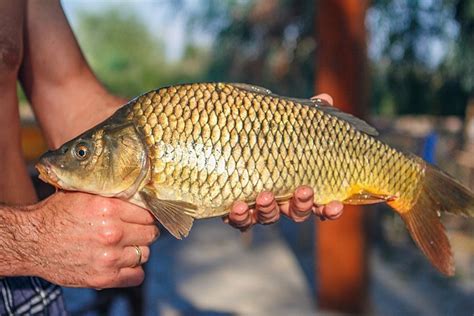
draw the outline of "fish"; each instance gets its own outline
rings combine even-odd
[[[41,179],[62,190],[79,191],[123,199],[148,210],[174,236],[179,239],[188,236],[194,220],[227,215],[234,201],[241,200],[254,206],[258,192],[271,191],[279,202],[288,201],[298,186],[307,185],[314,189],[314,203],[322,205],[334,200],[353,205],[386,203],[403,219],[415,243],[438,270],[447,275],[454,275],[453,255],[444,227],[440,220],[441,212],[470,217],[474,217],[474,194],[446,173],[413,154],[402,152],[377,139],[378,131],[361,119],[339,110],[322,99],[302,99],[280,96],[265,88],[242,83],[191,83],[160,88],[134,98],[101,123],[52,151],[45,153],[36,165]]]

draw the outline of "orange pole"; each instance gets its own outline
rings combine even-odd
[[[319,6],[317,10],[317,24],[316,38],[318,46],[316,91],[330,93],[334,99],[335,105],[346,112],[362,115],[367,100],[366,51],[366,35],[364,21],[369,0],[318,0]],[[351,206],[345,206],[343,215],[339,220],[317,224],[316,235],[316,256],[317,260],[316,275],[318,287],[317,300],[321,309],[335,310],[350,313],[360,313],[364,311],[367,303],[367,243],[364,231],[364,214],[361,207]]]

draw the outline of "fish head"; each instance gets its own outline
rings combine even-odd
[[[74,139],[64,144],[56,150],[48,152],[41,156],[36,166],[40,174],[40,179],[58,188],[71,191],[81,191],[106,196],[129,197],[135,193],[143,180],[149,172],[148,156],[146,147],[135,127],[131,124],[117,126],[111,125],[99,126],[88,131]]]

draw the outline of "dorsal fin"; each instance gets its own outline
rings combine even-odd
[[[352,126],[359,131],[367,134],[371,136],[378,136],[379,134],[377,130],[366,122],[365,121],[350,114],[342,111],[336,107],[330,104],[326,101],[320,98],[304,99],[298,98],[284,97],[272,94],[272,96],[290,101],[304,105],[308,106],[312,106],[317,108],[322,111],[328,114],[336,117],[348,123]]]
[[[328,114],[336,117],[347,122],[348,123],[358,130],[367,134],[371,136],[378,136],[379,134],[377,130],[366,122],[348,113],[346,113],[333,106],[324,100],[319,98],[305,99],[280,96],[271,92],[270,90],[262,87],[244,83],[229,83],[233,86],[246,91],[254,93],[258,93],[271,96],[277,98],[283,99],[308,106],[315,106],[322,111]]]
[[[312,104],[322,111],[330,115],[337,117],[342,120],[346,121],[358,130],[367,134],[371,136],[378,136],[379,134],[377,130],[366,122],[365,121],[350,114],[342,111],[323,100],[319,98],[315,98],[309,100]]]
[[[271,95],[272,93],[270,90],[263,87],[258,86],[244,83],[231,83],[229,84],[240,89],[251,92],[255,93],[255,92],[268,95]]]

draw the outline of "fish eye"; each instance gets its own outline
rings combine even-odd
[[[82,143],[80,143],[75,146],[74,153],[75,157],[79,160],[83,160],[87,158],[89,155],[89,149],[86,144]]]

